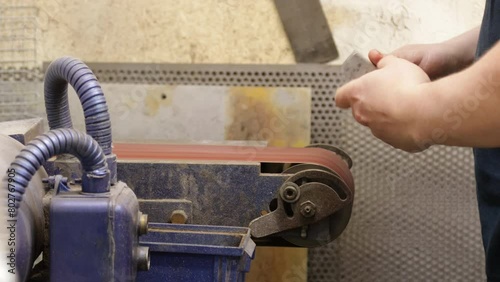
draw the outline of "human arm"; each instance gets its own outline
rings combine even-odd
[[[454,73],[463,69],[472,64],[474,60],[480,28],[476,27],[458,36],[440,43],[430,44],[412,44],[404,46],[388,54],[407,60],[417,65],[424,70],[429,77],[433,80]],[[369,59],[376,65],[382,59],[384,55],[373,49],[369,54]]]
[[[491,147],[500,146],[500,63],[500,45],[497,44],[478,61],[470,67],[462,71],[432,82],[423,70],[410,62],[393,56],[386,56],[377,63],[378,69],[358,79],[352,81],[337,90],[336,103],[339,108],[351,108],[355,119],[362,124],[369,127],[375,136],[397,148],[412,152],[420,151],[434,144],[458,146]]]

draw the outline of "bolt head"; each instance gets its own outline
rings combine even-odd
[[[178,224],[184,224],[187,222],[188,218],[187,214],[182,210],[174,210],[171,215],[170,220],[171,223]]]
[[[287,186],[284,190],[284,197],[288,199],[289,200],[291,200],[295,198],[297,194],[297,191],[295,187],[291,186]]]
[[[283,201],[290,203],[294,203],[295,202],[299,199],[300,195],[299,187],[295,184],[294,183],[290,183],[290,184],[284,187],[281,187],[279,192],[281,197]]]
[[[305,217],[312,217],[314,216],[316,212],[316,208],[315,204],[310,201],[305,201],[307,202],[303,202],[300,206],[300,210],[301,214]]]

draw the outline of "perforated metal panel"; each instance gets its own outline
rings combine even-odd
[[[12,120],[33,117],[37,116],[36,107],[38,100],[36,83],[30,83],[35,80],[38,73],[36,56],[37,52],[37,41],[38,23],[36,19],[38,12],[33,0],[23,0],[13,1],[5,0],[0,2],[0,121]]]
[[[484,257],[482,249],[474,183],[471,149],[457,148],[432,148],[424,153],[412,155],[395,150],[372,137],[369,131],[354,122],[348,111],[339,111],[334,107],[333,96],[341,81],[340,67],[323,65],[261,66],[229,65],[113,64],[96,64],[89,64],[102,82],[207,85],[312,87],[312,142],[332,144],[343,147],[355,161],[354,172],[356,187],[355,204],[351,221],[347,229],[339,239],[328,246],[310,250],[308,278],[313,282],[353,281],[484,281]],[[293,281],[293,275],[285,277],[283,281]]]

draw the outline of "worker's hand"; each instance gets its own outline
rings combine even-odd
[[[411,152],[420,151],[426,149],[418,141],[424,138],[419,129],[419,118],[426,115],[421,108],[421,104],[424,99],[418,95],[418,87],[431,81],[424,71],[414,64],[394,56],[386,56],[377,62],[378,69],[348,83],[337,90],[335,99],[337,107],[344,108],[351,107],[354,118],[360,123],[370,128],[373,134],[385,142],[397,148]]]
[[[442,43],[437,44],[416,44],[404,46],[390,53],[390,55],[409,61],[420,67],[433,80],[456,72],[466,67],[470,63],[460,52],[458,49],[450,44]],[[369,53],[369,58],[375,66],[378,62],[385,56],[383,54],[376,50],[371,50]]]

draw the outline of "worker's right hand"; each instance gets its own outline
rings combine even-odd
[[[431,79],[432,80],[448,75],[461,70],[469,64],[462,58],[463,56],[450,44],[440,43],[438,44],[413,44],[404,46],[388,54],[411,62],[422,68]],[[369,53],[369,58],[374,65],[377,65],[378,63],[385,55],[376,50],[371,50]]]
[[[350,108],[356,121],[365,126],[369,127],[373,135],[396,148],[411,152],[418,152],[427,148],[429,144],[423,144],[422,140],[427,140],[429,128],[434,129],[426,123],[424,119],[428,110],[429,99],[421,95],[421,89],[425,88],[430,79],[422,69],[406,60],[389,55],[378,61],[377,69],[349,82],[338,89],[335,95],[335,102],[337,107],[345,109]]]

